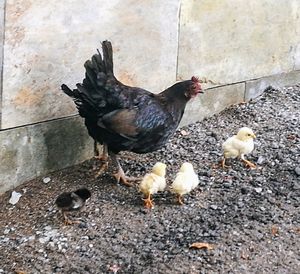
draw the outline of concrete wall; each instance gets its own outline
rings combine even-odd
[[[0,4],[0,66],[1,70],[0,89],[0,191],[4,191],[36,176],[80,162],[92,156],[93,148],[90,140],[71,100],[60,91],[60,85],[64,83],[73,86],[82,80],[84,73],[83,64],[95,51],[101,40],[109,39],[113,42],[115,69],[117,77],[126,84],[140,86],[157,93],[178,80],[189,78],[193,75],[200,76],[204,83],[207,92],[189,104],[181,125],[188,124],[220,111],[229,105],[256,97],[269,85],[280,86],[300,82],[300,2],[296,0],[282,1],[262,0],[246,1],[226,0],[222,1],[198,0],[168,0],[164,1],[154,0],[84,0],[80,1],[2,0]]]

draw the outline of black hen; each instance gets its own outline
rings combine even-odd
[[[74,223],[77,223],[74,221],[72,221],[68,218],[66,213],[70,211],[74,211],[79,210],[83,207],[86,201],[87,200],[91,197],[91,193],[88,189],[84,188],[81,188],[73,192],[65,192],[59,195],[56,200],[55,203],[58,208],[62,211],[64,219],[66,225]]]
[[[85,124],[88,130],[90,136],[103,145],[103,153],[102,158],[105,162],[103,167],[107,168],[108,153],[118,167],[118,171],[115,175],[118,181],[128,184],[125,174],[118,161],[116,154],[121,151],[131,151],[137,153],[145,153],[154,151],[160,149],[174,133],[182,118],[185,108],[187,102],[192,98],[202,91],[200,83],[196,77],[177,83],[158,94],[154,94],[146,90],[136,87],[127,86],[118,81],[114,75],[113,70],[113,57],[112,46],[109,41],[102,42],[103,59],[99,51],[84,64],[86,70],[85,77],[82,84],[77,84],[77,89],[72,90],[63,84],[61,88],[68,95],[73,98],[76,104],[80,115],[85,118]]]

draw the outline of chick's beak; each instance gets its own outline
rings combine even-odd
[[[256,139],[256,135],[254,134],[251,136],[255,139]]]

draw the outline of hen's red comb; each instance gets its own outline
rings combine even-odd
[[[195,83],[199,83],[199,78],[194,76],[192,76],[191,81],[193,81]]]

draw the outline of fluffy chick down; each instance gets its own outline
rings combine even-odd
[[[55,203],[58,208],[62,211],[64,217],[65,223],[65,224],[69,224],[76,223],[68,219],[66,214],[67,212],[80,210],[85,204],[85,203],[91,196],[91,192],[86,188],[80,188],[75,191],[71,192],[65,192],[61,194],[56,198]]]
[[[187,163],[183,163],[179,171],[176,175],[176,177],[171,186],[171,191],[177,194],[178,196],[178,202],[183,205],[182,196],[186,194],[187,194],[197,187],[199,183],[199,179],[197,174],[195,172],[192,164],[185,162]]]
[[[158,192],[163,191],[166,187],[166,178],[165,180],[166,172],[166,164],[159,162],[153,166],[151,173],[147,173],[143,178],[139,186],[139,190],[143,193],[146,198],[144,201],[145,201],[145,206],[149,208],[153,208],[153,203],[151,199],[151,195],[155,194]]]
[[[231,158],[235,158],[240,157],[245,163],[251,167],[256,166],[255,165],[246,160],[244,156],[252,152],[254,148],[254,140],[256,137],[252,129],[251,129],[247,127],[243,127],[238,131],[237,135],[228,138],[222,145],[223,152],[224,158],[222,164],[224,168],[225,164],[225,159]]]

